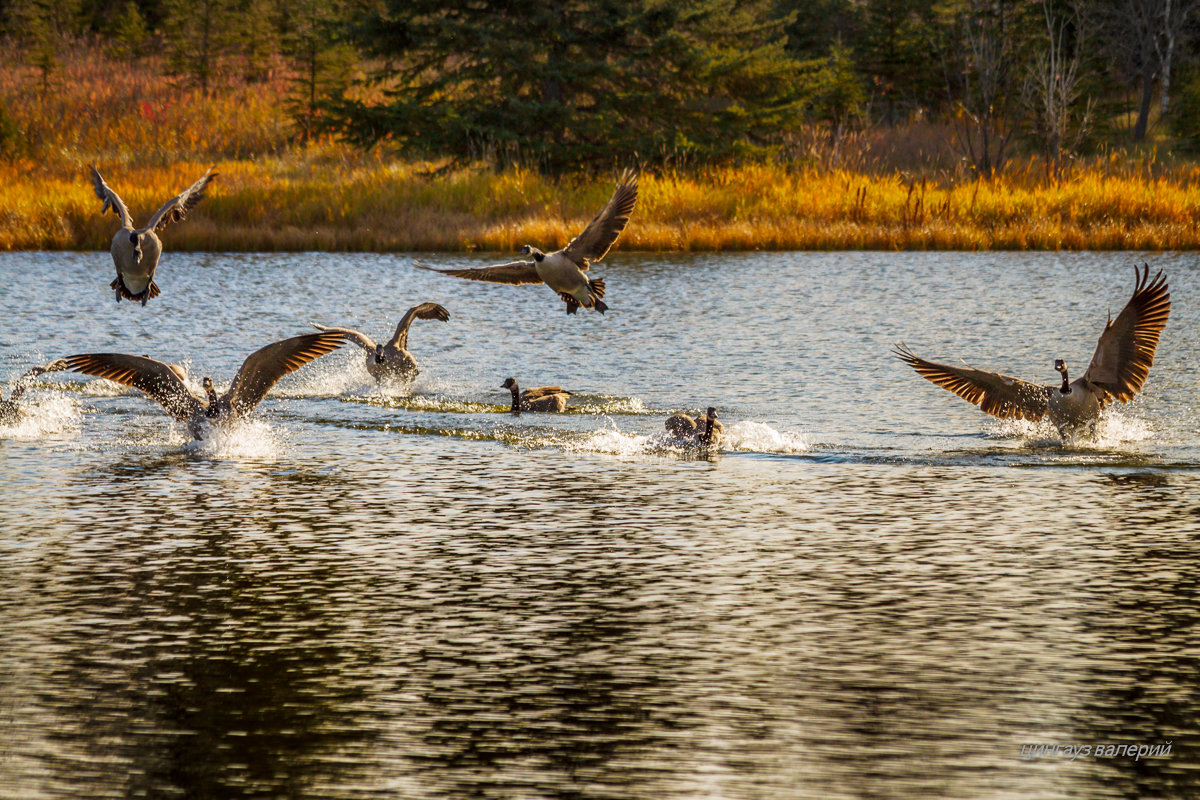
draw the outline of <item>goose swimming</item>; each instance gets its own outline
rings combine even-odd
[[[67,369],[114,381],[140,390],[159,402],[174,419],[185,425],[195,439],[202,439],[209,426],[245,417],[258,405],[277,381],[315,359],[336,349],[345,343],[346,335],[337,330],[296,336],[267,345],[246,358],[229,388],[223,395],[217,395],[211,377],[204,377],[201,383],[207,397],[203,400],[190,393],[182,368],[146,357],[116,353],[76,354],[64,359]]]
[[[217,175],[211,168],[185,191],[165,203],[151,218],[145,227],[135,230],[131,215],[121,198],[107,185],[95,166],[90,166],[92,182],[97,196],[103,201],[102,214],[112,208],[119,217],[122,226],[112,238],[111,251],[118,277],[110,284],[118,303],[122,299],[139,300],[144,307],[148,300],[159,295],[160,291],[153,278],[163,248],[156,232],[166,227],[169,223],[183,220],[191,209],[203,199],[209,184]]]
[[[528,389],[522,392],[514,378],[508,377],[500,387],[510,390],[512,398],[511,414],[519,415],[522,411],[537,412],[550,412],[554,413],[566,411],[567,398],[572,394],[559,386],[545,386]]]
[[[419,268],[466,279],[515,285],[544,283],[557,292],[565,303],[567,314],[575,314],[581,306],[603,313],[609,307],[604,303],[605,285],[602,279],[588,280],[586,273],[591,263],[601,261],[624,229],[636,203],[638,190],[637,175],[628,169],[621,174],[615,192],[606,205],[591,221],[584,230],[563,248],[548,254],[528,244],[524,245],[520,252],[533,258],[489,267],[462,269],[437,269],[415,262]]]
[[[8,399],[0,399],[0,424],[10,424],[18,420],[23,412],[18,402],[28,387],[37,376],[49,372],[59,371],[68,368],[65,360],[59,359],[48,364],[36,366],[30,369],[13,382]]]
[[[412,381],[419,373],[417,361],[407,349],[407,340],[410,326],[416,319],[449,321],[449,313],[443,306],[432,302],[426,302],[409,309],[401,319],[391,339],[386,344],[377,344],[366,335],[354,329],[330,327],[312,323],[317,330],[340,332],[367,352],[366,365],[367,371],[378,381],[391,380]]]
[[[1022,418],[1035,422],[1048,414],[1062,436],[1093,426],[1105,405],[1114,399],[1127,403],[1142,389],[1153,361],[1160,335],[1167,322],[1170,310],[1169,288],[1160,270],[1151,280],[1148,264],[1140,271],[1136,270],[1135,292],[1115,320],[1110,317],[1100,337],[1092,359],[1083,376],[1070,381],[1066,361],[1058,357],[1053,366],[1062,378],[1058,386],[1039,385],[997,373],[931,362],[917,356],[902,342],[892,352],[928,380],[979,406],[986,413],[1003,418]]]

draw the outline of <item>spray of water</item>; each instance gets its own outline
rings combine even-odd
[[[0,424],[0,438],[15,439],[37,439],[52,435],[78,432],[83,408],[77,399],[54,392],[29,391],[22,399],[19,416],[8,424]]]
[[[1110,408],[1103,412],[1092,430],[1075,432],[1064,439],[1047,417],[1035,422],[1017,419],[993,420],[986,427],[987,435],[992,438],[1005,439],[1023,439],[1031,444],[1066,445],[1073,448],[1088,449],[1113,449],[1125,444],[1144,441],[1154,437],[1155,432],[1148,422],[1135,416],[1127,409]]]
[[[589,452],[628,456],[654,454],[685,454],[695,452],[695,447],[664,431],[647,435],[623,432],[613,425],[584,437],[560,443],[566,450],[576,452]],[[762,422],[742,421],[727,427],[717,451],[794,454],[806,452],[809,448],[807,438],[801,433],[777,430]]]
[[[208,429],[203,439],[189,442],[183,448],[196,456],[221,460],[273,460],[278,457],[280,449],[280,437],[267,422],[260,419],[231,420]]]

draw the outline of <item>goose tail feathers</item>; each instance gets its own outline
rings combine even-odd
[[[118,300],[125,299],[132,301],[140,301],[144,306],[147,300],[157,297],[161,292],[156,283],[152,279],[144,291],[136,294],[129,290],[119,276],[110,283],[110,288],[114,290],[118,296]]]

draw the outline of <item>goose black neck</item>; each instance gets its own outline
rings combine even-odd
[[[510,388],[512,396],[512,402],[511,413],[516,414],[520,414],[520,401],[518,385],[514,382]]]
[[[714,409],[709,409],[706,415],[704,429],[699,438],[702,445],[706,447],[711,446],[715,416]]]
[[[1062,384],[1060,388],[1060,393],[1064,394],[1068,394],[1070,390],[1069,380],[1067,372],[1065,368],[1062,372]]]
[[[539,251],[534,251],[533,256],[534,260],[539,263],[543,261],[545,257],[545,254]]]

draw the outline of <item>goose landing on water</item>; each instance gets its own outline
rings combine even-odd
[[[23,412],[18,402],[34,378],[44,373],[58,371],[68,368],[65,360],[59,359],[49,364],[36,366],[30,369],[13,382],[8,399],[0,399],[0,424],[10,424],[18,420]]]
[[[206,401],[194,396],[188,388],[182,368],[146,357],[115,353],[77,354],[64,359],[67,369],[111,380],[140,390],[159,402],[174,419],[185,425],[195,439],[202,439],[208,426],[245,417],[258,405],[277,381],[313,360],[338,348],[345,343],[345,333],[331,331],[302,335],[279,341],[261,348],[246,358],[228,390],[221,396],[217,395],[211,377],[204,377],[202,384],[207,396]]]
[[[930,362],[918,357],[904,344],[897,345],[893,352],[926,379],[979,406],[985,412],[1001,418],[1020,418],[1037,421],[1047,414],[1063,436],[1092,427],[1105,405],[1113,399],[1127,403],[1142,389],[1153,361],[1160,335],[1167,322],[1170,309],[1169,288],[1160,271],[1150,280],[1147,265],[1137,274],[1134,294],[1115,320],[1110,318],[1100,338],[1090,364],[1082,377],[1070,382],[1065,361],[1057,358],[1053,365],[1063,378],[1060,386],[1038,385],[997,373]]]
[[[153,278],[162,249],[162,244],[156,233],[170,223],[184,220],[188,212],[202,199],[211,180],[217,176],[212,167],[186,190],[163,205],[143,228],[135,229],[130,214],[121,198],[107,185],[96,168],[91,166],[91,177],[96,194],[103,201],[102,214],[112,208],[120,218],[122,228],[112,237],[111,252],[117,272],[117,278],[110,284],[118,303],[121,299],[138,300],[144,307],[148,299],[158,296],[160,291]]]
[[[681,413],[674,414],[665,421],[665,428],[679,444],[688,447],[698,447],[704,449],[718,448],[725,428],[717,418],[716,407],[709,407],[705,415],[694,418],[687,414]]]
[[[416,261],[416,267],[465,279],[515,285],[544,283],[557,292],[565,303],[567,314],[575,314],[580,307],[594,309],[602,314],[609,307],[604,303],[605,285],[602,279],[588,280],[586,273],[591,263],[601,261],[624,229],[636,203],[638,190],[637,175],[627,169],[620,177],[616,190],[606,205],[593,219],[584,230],[562,249],[548,254],[527,244],[519,252],[532,256],[533,261],[519,261],[487,267],[467,269],[435,269]]]
[[[426,302],[409,309],[401,319],[392,338],[385,344],[377,344],[364,334],[353,329],[328,327],[312,323],[318,330],[342,333],[367,352],[366,369],[378,381],[390,380],[411,381],[420,373],[416,360],[406,348],[409,329],[415,319],[449,321],[449,312],[438,303]]]
[[[510,390],[512,398],[511,414],[519,414],[523,411],[532,412],[545,412],[558,413],[566,410],[567,398],[572,394],[558,386],[545,386],[528,389],[522,392],[514,378],[508,377],[500,387]]]

